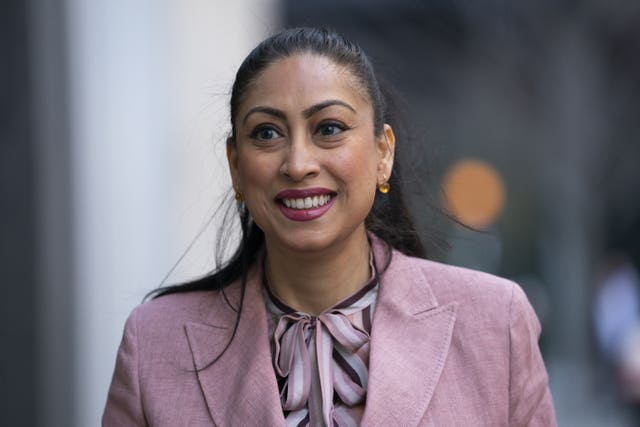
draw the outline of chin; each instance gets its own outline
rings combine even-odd
[[[317,230],[296,230],[277,237],[272,241],[278,245],[287,250],[305,254],[318,253],[338,247],[352,239],[357,239],[359,228],[350,231],[342,230],[329,230],[325,227]]]
[[[280,244],[287,249],[293,251],[304,253],[320,252],[329,248],[334,244],[336,239],[331,238],[325,233],[321,234],[311,233],[304,233],[307,235],[301,235],[297,233],[294,235],[289,235],[284,239],[280,240]]]

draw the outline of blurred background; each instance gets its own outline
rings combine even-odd
[[[332,26],[363,45],[396,95],[396,109],[405,119],[398,123],[398,156],[405,164],[411,206],[434,259],[487,271],[519,281],[531,299],[543,325],[542,343],[560,426],[639,426],[640,378],[640,140],[640,2],[633,0],[560,0],[463,2],[435,0],[208,0],[171,1],[4,0],[0,28],[0,263],[5,292],[0,302],[0,426],[98,426],[125,318],[189,250],[167,281],[175,282],[204,273],[213,267],[216,227],[209,221],[229,186],[223,140],[229,130],[227,104],[233,76],[242,59],[259,40],[285,26],[306,24]],[[478,231],[454,225],[431,207],[439,202]]]

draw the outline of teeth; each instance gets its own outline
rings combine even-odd
[[[317,207],[322,206],[329,202],[331,198],[331,196],[327,194],[316,196],[303,198],[289,199],[281,199],[286,207],[296,209],[308,209]]]

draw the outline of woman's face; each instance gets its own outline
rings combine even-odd
[[[268,246],[276,245],[283,249],[307,252],[324,250],[364,236],[364,221],[372,207],[377,184],[389,178],[393,161],[394,136],[388,125],[379,137],[374,135],[373,109],[364,89],[351,72],[326,57],[310,54],[299,54],[275,62],[266,68],[248,88],[235,116],[236,140],[228,145],[228,155],[234,187],[241,192],[256,224],[264,231]]]

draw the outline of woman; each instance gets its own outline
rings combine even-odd
[[[231,134],[227,142],[227,153],[242,225],[242,240],[233,258],[216,273],[191,283],[161,290],[155,299],[135,309],[127,322],[104,415],[103,425],[201,426],[362,425],[400,426],[555,425],[555,418],[544,365],[538,348],[539,322],[520,288],[507,280],[422,259],[422,246],[403,203],[394,155],[396,140],[385,110],[385,103],[369,60],[359,47],[328,30],[300,28],[284,31],[262,42],[244,61],[237,74],[231,97]]]

